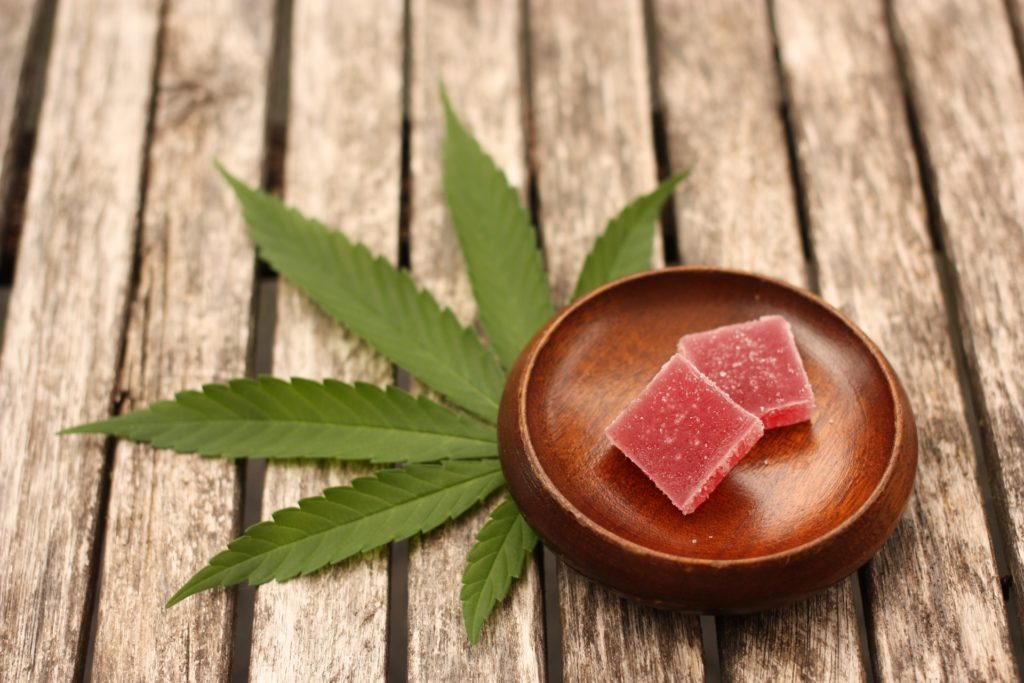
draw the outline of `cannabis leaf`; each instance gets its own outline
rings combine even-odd
[[[520,352],[533,335],[554,313],[540,252],[536,242],[536,233],[515,189],[510,185],[504,174],[459,121],[442,86],[441,97],[445,109],[447,128],[443,157],[444,192],[465,261],[482,322],[490,341],[506,368],[511,367]]]
[[[476,542],[468,556],[462,582],[461,599],[465,626],[470,642],[474,645],[478,640],[484,624],[493,609],[509,592],[512,581],[521,575],[525,561],[536,545],[538,538],[522,516],[513,499],[509,496],[492,513],[489,520],[477,535]]]
[[[494,429],[422,397],[414,397],[395,387],[384,389],[363,382],[353,385],[331,380],[321,383],[295,378],[290,382],[267,377],[256,380],[244,379],[231,381],[228,385],[208,384],[200,391],[179,392],[173,401],[160,401],[143,410],[65,430],[61,433],[105,433],[183,452],[194,452],[205,456],[279,458],[320,458],[380,462],[427,462],[450,458],[477,458],[497,455]]]
[[[492,422],[496,420],[504,376],[498,363],[472,330],[462,327],[449,309],[442,309],[430,293],[418,289],[408,274],[393,267],[386,259],[374,257],[364,245],[351,243],[341,232],[327,230],[323,225],[300,214],[272,196],[248,186],[220,168],[240,199],[251,237],[264,260],[318,303],[323,309],[400,366],[460,406]]]
[[[264,378],[209,385],[129,414],[64,430],[62,434],[100,432],[206,456],[282,458],[293,457],[409,463],[402,469],[385,469],[275,513],[272,520],[249,528],[172,596],[167,606],[208,588],[288,579],[343,560],[364,551],[435,528],[467,511],[505,483],[499,461],[492,457],[497,447],[494,427],[393,387],[382,390],[370,384]],[[494,423],[504,383],[502,364],[509,368],[528,341],[554,312],[531,220],[504,175],[457,118],[442,88],[448,130],[444,153],[444,188],[484,326],[497,357],[428,292],[418,289],[408,274],[267,194],[246,185],[219,168],[239,198],[253,240],[261,257],[343,324],[389,358],[459,406]],[[494,510],[469,553],[460,596],[469,640],[475,644],[490,613],[508,593],[538,539],[510,497]],[[685,174],[678,174],[628,205],[607,225],[582,266],[574,298],[615,279],[650,267],[654,225],[663,205]]]
[[[604,232],[595,242],[583,265],[573,297],[575,299],[602,285],[628,275],[650,269],[655,226],[662,207],[679,183],[687,176],[689,172],[682,172],[665,180],[652,192],[634,200],[609,222]]]
[[[474,461],[454,461],[428,465],[416,464],[400,469],[379,470],[374,476],[354,480],[351,486],[327,489],[322,496],[301,500],[298,508],[288,508],[274,513],[273,520],[252,526],[192,578],[166,602],[170,606],[195,593],[217,586],[232,586],[246,581],[253,586],[272,580],[283,581],[300,574],[304,575],[362,552],[430,530],[459,515],[481,501],[505,482],[497,459]]]

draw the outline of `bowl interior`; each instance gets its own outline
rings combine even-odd
[[[826,307],[796,291],[756,277],[730,272],[667,270],[656,275],[625,281],[587,300],[563,317],[539,349],[526,385],[527,434],[540,463],[555,488],[581,513],[613,534],[650,549],[682,557],[726,560],[755,558],[787,550],[818,539],[855,513],[879,485],[892,454],[895,435],[895,398],[876,357],[858,335]],[[681,335],[771,314],[782,314],[790,323],[817,400],[812,422],[769,431],[694,514],[683,516],[644,474],[607,440],[603,430],[638,393],[673,352]]]

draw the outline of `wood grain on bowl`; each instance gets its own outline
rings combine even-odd
[[[815,296],[774,280],[725,269],[680,267],[633,276],[599,290],[557,315],[523,352],[511,374],[502,403],[499,427],[503,466],[511,490],[531,525],[566,561],[588,576],[626,595],[655,605],[718,613],[741,613],[787,603],[826,587],[851,573],[875,552],[895,526],[909,494],[916,466],[917,444],[913,418],[899,381],[878,349],[844,317]],[[681,335],[770,314],[781,314],[790,322],[818,402],[811,422],[771,431],[732,472],[697,512],[686,517],[604,437],[604,429],[669,357]]]

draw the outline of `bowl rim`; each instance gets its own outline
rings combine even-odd
[[[647,559],[658,560],[689,567],[708,567],[717,568],[740,567],[778,561],[788,561],[826,545],[856,525],[879,500],[888,487],[896,471],[907,435],[907,412],[900,396],[903,392],[898,377],[876,344],[845,315],[818,295],[773,277],[738,269],[699,265],[681,265],[648,270],[618,279],[593,290],[559,311],[541,330],[525,358],[515,399],[516,417],[527,463],[543,488],[554,496],[556,503],[579,523],[612,545],[618,545]],[[894,412],[895,430],[885,469],[871,493],[853,513],[827,532],[797,546],[767,554],[740,558],[723,559],[688,557],[656,550],[614,533],[598,523],[574,506],[551,479],[538,458],[528,423],[525,404],[535,364],[554,333],[566,319],[595,299],[609,291],[643,279],[674,276],[679,274],[724,275],[748,279],[779,287],[824,309],[857,337],[868,351],[885,378]]]

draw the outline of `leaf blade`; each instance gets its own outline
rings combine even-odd
[[[357,479],[350,486],[327,489],[322,496],[301,500],[298,508],[288,508],[274,513],[273,520],[252,526],[183,585],[167,602],[167,608],[194,594],[218,586],[230,586],[245,582],[255,586],[271,580],[283,581],[306,574],[393,541],[428,531],[461,514],[504,484],[500,463],[495,459],[410,465],[402,469],[382,469],[373,476]]]
[[[574,300],[604,284],[637,272],[650,269],[654,235],[655,223],[663,206],[679,183],[689,174],[688,170],[667,178],[651,193],[636,198],[625,207],[608,223],[604,232],[597,238],[582,267],[573,296]]]
[[[261,257],[326,311],[384,355],[463,408],[494,423],[505,378],[497,361],[472,330],[461,326],[449,308],[442,309],[430,293],[415,286],[407,271],[400,271],[384,258],[375,257],[361,244],[353,244],[343,233],[331,230],[287,206],[273,196],[251,188],[220,168],[241,202],[251,238]]]
[[[395,387],[380,388],[366,383],[348,384],[331,380],[322,383],[295,378],[290,382],[269,377],[235,380],[225,385],[207,384],[201,392],[180,392],[174,400],[158,402],[140,411],[63,430],[60,434],[105,433],[187,453],[196,453],[208,457],[308,458],[312,459],[365,460],[376,463],[413,462],[490,457],[497,452],[495,429],[421,396],[413,396]]]
[[[538,536],[529,526],[511,497],[507,497],[492,513],[488,521],[477,535],[475,544],[468,555],[460,596],[465,627],[470,643],[474,644],[478,641],[486,620],[493,610],[507,595],[514,580],[520,577],[527,558],[537,544]]]
[[[518,194],[501,170],[457,117],[442,86],[441,97],[445,112],[447,130],[443,154],[443,175],[445,196],[467,268],[482,324],[505,367],[509,368],[533,335],[554,313],[535,230],[528,214],[520,202]]]

